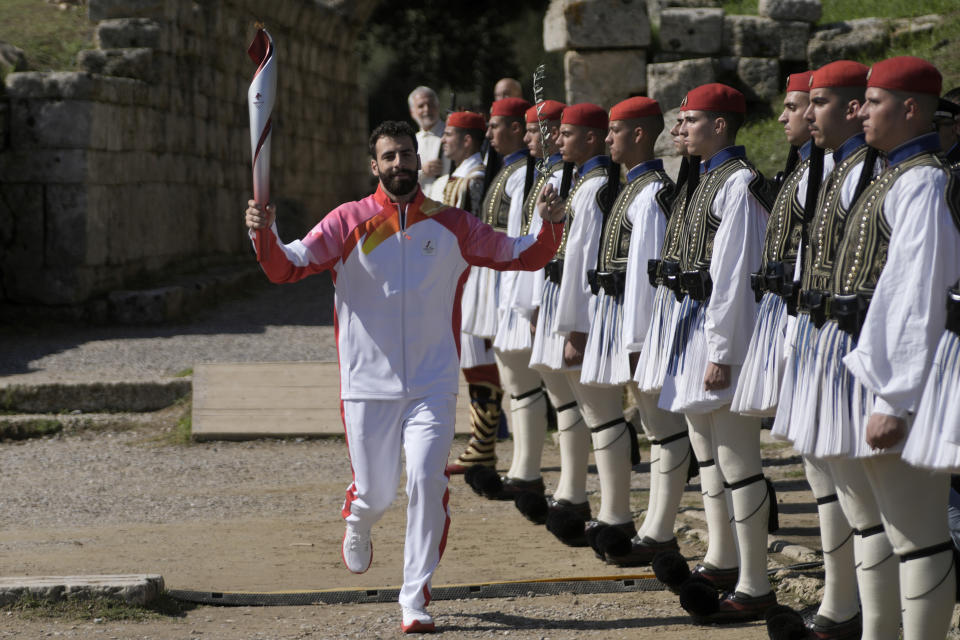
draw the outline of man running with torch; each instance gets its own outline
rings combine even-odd
[[[537,236],[508,237],[464,211],[427,199],[417,184],[418,155],[414,131],[406,122],[382,122],[369,137],[370,169],[380,181],[376,192],[359,201],[344,203],[325,216],[302,240],[281,244],[275,224],[275,207],[250,200],[244,216],[252,241],[269,252],[258,251],[258,260],[271,282],[292,282],[330,269],[334,280],[342,413],[353,473],[342,511],[347,524],[342,546],[343,559],[349,571],[364,573],[372,562],[371,529],[393,501],[401,473],[400,450],[406,454],[408,503],[403,585],[399,594],[403,632],[434,631],[434,621],[425,609],[430,600],[430,582],[444,549],[449,522],[447,480],[444,470],[452,441],[459,368],[460,294],[471,265],[501,270],[539,270],[552,258],[563,235],[564,204],[553,189],[546,189],[537,208],[545,221]]]

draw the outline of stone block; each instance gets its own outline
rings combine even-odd
[[[810,34],[810,27],[809,23],[797,21],[784,21],[779,23],[780,46],[779,57],[783,62],[802,62],[806,60],[806,54],[807,44]]]
[[[153,59],[153,50],[148,48],[123,48],[125,49],[93,50],[85,50],[78,53],[78,64],[87,72],[111,76],[133,78],[152,83],[158,81],[160,75]]]
[[[781,40],[778,22],[771,19],[757,16],[739,15],[727,15],[724,19],[723,52],[735,56],[749,56],[766,57],[779,56],[781,48]]]
[[[645,3],[641,0],[552,0],[544,17],[543,29],[544,47],[546,51],[555,51],[592,49],[641,48],[649,46],[651,39],[650,25]]]
[[[895,19],[891,21],[891,43],[895,45],[900,44],[907,44],[915,37],[929,34],[944,21],[944,17],[936,14],[927,15],[910,18]]]
[[[679,155],[678,151],[673,142],[673,137],[670,132],[677,120],[680,111],[679,107],[668,110],[664,110],[664,121],[665,125],[664,129],[658,137],[655,146],[654,153],[656,157],[666,157]]]
[[[49,266],[60,267],[86,264],[86,239],[87,235],[86,220],[87,206],[86,189],[85,185],[46,185],[45,190],[45,264]]]
[[[643,50],[621,50],[596,52],[568,51],[564,57],[566,100],[568,104],[580,102],[592,102],[605,108],[630,96],[646,93],[647,81],[645,55]]]
[[[158,48],[161,40],[161,26],[157,21],[144,18],[121,18],[101,21],[96,28],[95,36],[98,48],[103,49],[138,48]]]
[[[663,109],[670,109],[678,107],[688,91],[697,86],[716,81],[717,77],[713,62],[710,58],[695,59],[648,65],[648,95],[658,101]]]
[[[816,68],[833,61],[841,59],[878,58],[883,55],[890,42],[890,26],[888,21],[880,18],[864,18],[827,25],[814,31],[807,45],[807,58],[811,68]]]
[[[768,101],[777,96],[782,90],[779,80],[779,61],[775,58],[763,58],[743,57],[736,60],[735,67],[736,85],[745,95],[748,101]]]
[[[86,149],[90,143],[91,121],[92,102],[81,100],[59,100],[55,99],[23,100],[19,99],[11,101],[11,144],[16,148],[27,148],[34,147],[64,149]]]
[[[21,149],[15,147],[0,155],[0,172],[5,182],[18,183],[81,183],[87,178],[87,152],[82,150]]]
[[[662,10],[659,37],[662,50],[666,52],[680,52],[704,54],[719,53],[722,45],[724,25],[724,13],[723,9],[700,8],[694,9],[672,8]]]
[[[808,23],[816,23],[822,15],[822,7],[821,0],[759,0],[758,13],[762,16],[777,20],[794,21],[802,21]]]
[[[88,16],[91,22],[97,22],[108,19],[123,18],[147,18],[162,19],[165,14],[165,0],[88,0]]]

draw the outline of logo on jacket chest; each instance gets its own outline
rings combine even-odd
[[[423,256],[432,256],[436,255],[437,248],[435,240],[431,239],[424,239],[421,250]]]

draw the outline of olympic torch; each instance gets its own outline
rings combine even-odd
[[[252,61],[258,65],[247,94],[248,99],[254,200],[264,208],[269,202],[270,192],[269,188],[271,135],[271,117],[276,95],[276,76],[275,51],[273,40],[267,31],[259,27],[247,52]],[[258,233],[255,242],[259,261],[265,261],[268,256],[268,245],[265,233]]]

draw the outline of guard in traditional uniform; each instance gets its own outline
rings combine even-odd
[[[792,400],[803,396],[794,393],[795,385],[816,384],[816,379],[799,383],[798,372],[810,356],[815,330],[809,306],[812,274],[817,273],[821,283],[828,279],[833,260],[828,254],[835,245],[833,224],[841,224],[852,203],[867,184],[877,155],[872,154],[867,171],[860,177],[867,153],[857,113],[863,99],[867,67],[856,62],[838,61],[824,66],[810,75],[808,105],[802,115],[810,127],[814,144],[813,160],[817,161],[817,150],[828,148],[835,151],[822,157],[822,168],[827,174],[819,188],[811,177],[806,191],[807,205],[800,235],[803,239],[802,257],[793,271],[798,296],[797,325],[787,341],[786,351],[788,362],[774,434],[781,436],[780,429],[793,426],[787,418],[794,409]],[[841,507],[835,480],[840,465],[814,456],[811,450],[799,449],[803,455],[806,475],[816,501],[820,524],[825,576],[824,596],[817,614],[805,624],[819,638],[829,639],[860,638],[861,630],[854,559],[854,532]],[[879,514],[874,510],[872,515],[864,513],[858,521],[865,532],[879,523]],[[844,483],[865,482],[865,475],[847,467]],[[884,536],[880,535],[869,542],[878,549],[891,553]],[[881,573],[873,573],[866,578],[873,584]],[[796,408],[798,416],[805,411],[804,405]],[[814,172],[814,161],[807,173]]]
[[[947,163],[954,169],[960,168],[960,88],[955,88],[944,95],[939,101],[937,110],[934,115],[934,126],[940,138],[941,150]]]
[[[821,404],[837,415],[828,453],[853,458],[863,465],[874,500],[879,506],[885,531],[899,559],[900,605],[904,640],[915,640],[946,637],[955,598],[951,540],[946,519],[949,475],[929,472],[906,464],[901,455],[947,316],[942,294],[960,277],[960,230],[945,194],[951,176],[939,155],[939,139],[930,126],[941,88],[941,74],[925,60],[904,55],[875,63],[868,74],[866,98],[860,112],[867,143],[884,153],[887,166],[864,193],[847,220],[831,282],[831,319],[818,336],[824,369],[823,384],[831,393],[821,395]],[[861,595],[864,612],[875,605]]]
[[[506,392],[510,394],[510,422],[514,446],[512,462],[507,474],[490,491],[502,499],[514,499],[519,509],[524,504],[539,504],[528,516],[542,524],[546,517],[544,486],[540,471],[542,451],[547,429],[547,405],[545,393],[553,393],[549,388],[545,391],[541,375],[529,366],[532,343],[532,319],[538,307],[532,304],[535,288],[538,292],[542,288],[543,270],[533,272],[513,272],[501,278],[497,332],[493,343],[497,361]],[[523,139],[532,160],[541,159],[542,169],[524,173],[524,198],[521,203],[511,202],[508,235],[525,235],[532,228],[540,230],[535,206],[546,184],[552,179],[559,186],[561,159],[559,152],[544,154],[538,117],[545,121],[548,134],[547,146],[555,150],[563,104],[549,99],[528,108],[525,114],[525,133]],[[564,380],[561,397],[553,400],[566,403],[573,399]]]
[[[649,503],[640,531],[631,522],[605,527],[598,523],[595,549],[608,563],[626,567],[649,564],[657,552],[679,549],[673,528],[686,477],[689,449],[683,417],[657,408],[655,395],[638,393],[632,379],[634,355],[642,348],[652,313],[654,291],[647,286],[646,270],[649,261],[659,257],[676,186],[664,172],[662,161],[654,157],[654,146],[664,124],[659,103],[646,97],[632,97],[611,107],[609,130],[606,140],[613,163],[628,166],[627,181],[605,219],[595,269],[588,270],[588,281],[594,294],[592,317],[580,378],[583,394],[596,396],[595,403],[607,412],[604,423],[622,431],[619,437],[633,437],[631,425],[624,425],[621,406],[624,385],[628,385],[636,402],[643,427],[652,442],[665,441],[666,455],[658,449],[651,459]],[[608,482],[601,481],[601,492],[629,493],[630,467],[610,469]],[[626,466],[625,457],[616,461]]]
[[[486,136],[495,150],[503,157],[503,165],[487,189],[478,211],[484,222],[503,232],[507,232],[511,206],[519,207],[522,200],[525,170],[529,155],[523,143],[523,114],[530,105],[522,99],[508,98],[493,103]],[[481,380],[471,388],[471,411],[472,433],[467,449],[446,469],[451,473],[463,473],[471,466],[493,467],[496,462],[495,446],[500,419],[503,392],[498,375],[495,386],[490,380]],[[461,363],[464,370],[492,359],[492,341],[496,333],[499,277],[499,272],[485,268],[471,268],[470,275],[464,286],[462,332],[485,341],[484,361],[475,363],[467,361]]]
[[[590,517],[590,507],[586,495],[586,478],[590,444],[590,428],[599,426],[593,406],[584,408],[582,394],[578,394],[580,370],[590,323],[589,309],[592,296],[586,274],[597,254],[603,215],[600,202],[604,202],[611,166],[610,158],[604,154],[604,140],[608,123],[607,113],[596,104],[580,103],[563,109],[560,131],[560,148],[564,161],[576,165],[577,178],[567,197],[567,215],[570,226],[576,224],[576,229],[563,237],[555,260],[548,264],[530,363],[532,367],[544,372],[557,372],[566,377],[584,419],[559,431],[561,458],[561,477],[549,505],[547,528],[566,544],[581,546],[587,544],[585,526]],[[597,465],[601,478],[615,456],[625,456],[629,473],[630,437],[619,439],[618,429],[604,429],[599,442],[595,441]],[[608,524],[621,524],[633,520],[629,508],[629,495],[617,498],[616,508],[611,505],[612,492],[601,491],[600,520]],[[621,413],[622,431],[627,429]],[[623,408],[619,396],[615,406]]]
[[[690,90],[683,103],[684,117],[680,132],[686,139],[689,153],[703,156],[700,181],[690,200],[681,233],[679,275],[684,298],[678,313],[673,353],[660,398],[660,408],[686,414],[692,445],[699,461],[709,539],[707,554],[696,570],[704,580],[689,581],[681,590],[681,605],[700,622],[725,622],[758,619],[777,601],[767,576],[767,533],[770,497],[760,463],[760,418],[733,415],[729,408],[746,354],[758,307],[750,287],[750,275],[760,262],[768,207],[763,177],[747,160],[743,146],[735,146],[736,133],[743,121],[746,108],[744,94],[726,85],[712,83]],[[735,529],[731,528],[725,491],[730,490]],[[728,587],[736,575],[735,587],[718,598],[714,586]]]

